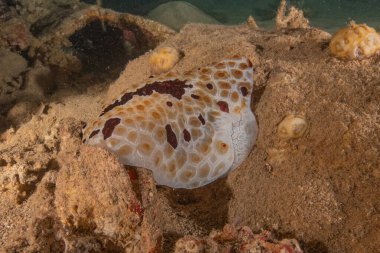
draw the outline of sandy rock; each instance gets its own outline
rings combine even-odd
[[[7,114],[7,118],[11,123],[15,125],[19,125],[20,123],[25,122],[31,119],[32,115],[32,114],[35,110],[37,106],[35,103],[26,101],[24,102],[19,102],[14,105],[8,112]]]
[[[6,134],[6,139],[7,143],[13,143],[9,147],[5,146],[0,143],[0,157],[2,172],[0,175],[0,185],[2,191],[7,191],[12,195],[11,198],[14,203],[20,204],[28,200],[35,190],[38,182],[40,182],[44,174],[48,171],[57,169],[57,164],[54,157],[58,153],[59,143],[60,142],[58,133],[59,123],[53,120],[49,122],[50,128],[45,127],[46,122],[36,115],[29,121],[33,124],[38,125],[37,129],[31,129],[21,126],[16,133],[12,132]],[[23,141],[20,143],[20,136],[23,136]]]
[[[5,21],[9,20],[13,15],[12,16],[11,7],[10,9],[6,1],[4,0],[0,0],[0,21],[4,22]]]
[[[10,48],[14,50],[25,50],[29,48],[32,43],[34,38],[30,31],[26,23],[20,18],[16,17],[4,22],[0,22],[0,45]]]
[[[154,199],[155,185],[151,174],[145,171],[127,171],[114,157],[104,150],[88,146],[82,146],[79,150],[75,150],[79,140],[71,134],[78,131],[74,124],[67,125],[61,129],[62,145],[67,152],[60,154],[59,160],[62,167],[58,175],[56,193],[55,204],[58,217],[64,228],[70,232],[65,235],[66,246],[74,250],[80,246],[100,252],[110,245],[124,249],[128,252],[160,252],[162,241],[161,231],[154,224],[155,210],[148,209]]]
[[[21,75],[26,71],[28,66],[27,61],[23,57],[16,53],[9,51],[5,49],[0,49],[0,64],[1,68],[0,75],[0,98],[7,96],[7,95],[16,91],[20,89],[22,85],[23,79]]]
[[[57,15],[57,12],[69,8],[76,9],[81,3],[77,0],[60,1],[40,0],[21,0],[17,2],[16,7],[18,11],[26,20],[29,24],[33,24],[37,21],[45,18],[50,15]]]
[[[183,1],[174,1],[172,2],[168,2],[161,5],[150,11],[147,15],[148,18],[154,20],[163,24],[177,31],[179,31],[185,24],[190,23],[218,24],[220,23],[217,20],[210,16],[206,14],[201,10],[193,5],[187,2]]]
[[[16,53],[12,52],[9,51],[5,49],[1,49],[0,52],[0,58],[1,62],[0,63],[2,67],[1,70],[1,76],[4,82],[5,81],[14,78],[18,77],[21,73],[25,71],[27,67],[27,61],[20,55]]]
[[[40,101],[44,99],[46,95],[50,95],[57,87],[57,81],[55,76],[53,72],[49,67],[43,66],[36,64],[31,70],[27,72],[25,79],[25,86],[23,90],[23,95],[28,97],[31,100],[36,101]]]
[[[55,204],[57,208],[57,213],[61,221],[65,227],[73,232],[77,230],[104,235],[114,241],[126,242],[133,239],[142,232],[138,231],[142,217],[138,210],[141,210],[141,204],[133,191],[132,186],[127,173],[121,165],[117,162],[115,158],[102,149],[85,146],[81,147],[79,156],[70,154],[66,155],[62,154],[60,158],[60,163],[62,167],[57,180],[57,184]],[[111,185],[106,182],[113,182]]]

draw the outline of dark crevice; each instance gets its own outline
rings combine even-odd
[[[159,188],[157,189],[163,192],[165,196],[169,201],[169,204],[178,217],[185,215],[186,219],[190,220],[188,229],[194,229],[191,224],[196,224],[197,228],[203,235],[207,235],[214,229],[222,229],[225,224],[228,223],[228,204],[232,196],[232,192],[226,182],[226,178],[223,178],[203,187],[192,189],[173,189],[165,187]],[[170,232],[165,229],[163,227],[164,232]],[[169,239],[164,236],[164,241]],[[209,212],[209,210],[216,210],[213,212]]]
[[[78,31],[69,37],[69,39],[72,44],[73,54],[78,57],[82,64],[82,73],[88,73],[107,72],[113,79],[117,78],[128,62],[148,50],[147,40],[142,36],[142,32],[136,27],[131,26],[123,28],[111,25],[106,22],[104,24],[99,20],[94,20]]]
[[[163,236],[164,240],[163,241],[163,252],[174,252],[175,248],[175,243],[184,235],[177,234],[179,233],[171,232],[166,232],[168,233],[164,233]]]

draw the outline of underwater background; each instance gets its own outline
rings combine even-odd
[[[359,23],[364,22],[378,30],[380,29],[380,0],[288,0],[288,4],[293,5],[304,11],[305,17],[309,19],[312,26],[321,28],[330,32],[336,31],[338,27],[344,26],[348,21],[353,20]],[[207,14],[224,24],[238,24],[244,22],[250,14],[252,15],[260,26],[267,28],[272,26],[280,0],[187,0],[187,2],[197,7]],[[152,10],[160,5],[172,1],[164,0],[103,0],[101,6],[123,12],[127,12],[140,15],[146,15]],[[84,2],[96,4],[96,0],[85,0]]]

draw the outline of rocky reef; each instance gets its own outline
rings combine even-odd
[[[375,252],[379,249],[378,230],[380,225],[379,180],[379,113],[380,54],[358,60],[343,61],[332,56],[329,50],[331,34],[310,26],[300,11],[280,8],[277,29],[270,31],[261,30],[251,21],[251,25],[228,26],[197,24],[188,24],[177,33],[161,24],[138,17],[83,4],[77,1],[0,1],[0,60],[1,64],[0,75],[0,252],[209,252],[213,250],[231,252],[250,250],[256,252]],[[122,166],[112,154],[102,149],[83,145],[81,141],[81,130],[85,123],[96,117],[98,112],[128,87],[144,83],[151,74],[149,49],[174,47],[184,56],[170,69],[175,73],[183,73],[235,55],[245,56],[253,63],[254,83],[251,108],[257,118],[259,131],[255,147],[246,160],[232,173],[204,187],[191,190],[175,189],[156,185],[150,172],[142,168]]]

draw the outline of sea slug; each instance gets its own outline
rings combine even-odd
[[[207,184],[225,175],[243,162],[250,152],[255,141],[257,133],[257,125],[255,117],[250,108],[251,98],[253,87],[253,70],[252,63],[245,57],[235,56],[217,63],[191,71],[180,74],[169,73],[151,78],[145,83],[136,88],[127,90],[103,110],[95,121],[87,125],[83,130],[83,143],[104,147],[116,155],[121,163],[151,169],[157,183],[176,188],[196,188]]]

